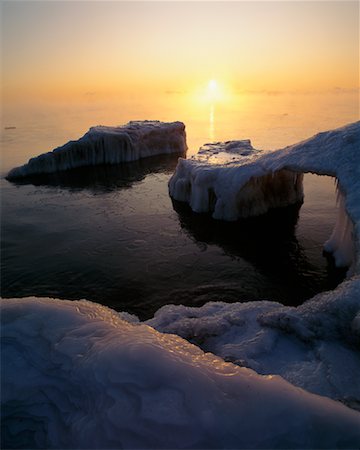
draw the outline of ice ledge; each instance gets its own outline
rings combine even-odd
[[[1,305],[3,348],[2,401],[2,448],[71,448],[76,449],[103,448],[182,449],[209,448],[259,448],[358,448],[360,440],[360,414],[335,401],[309,393],[290,384],[278,376],[260,376],[252,370],[227,363],[210,353],[206,353],[175,335],[164,335],[143,324],[135,325],[125,322],[114,311],[92,302],[29,298],[2,300]]]
[[[55,149],[51,152],[45,153],[31,159],[25,165],[12,169],[7,176],[8,181],[29,176],[52,173],[82,167],[109,164],[117,164],[132,161],[151,156],[173,153],[184,154],[187,148],[185,130],[185,125],[181,122],[166,123],[158,121],[132,121],[127,124],[119,127],[98,126],[93,127],[82,137],[76,141],[71,141],[62,146]]]
[[[210,302],[200,307],[190,307],[182,305],[167,305],[158,310],[153,318],[145,322],[159,331],[178,335],[197,345],[205,351],[213,353],[227,361],[255,370],[259,373],[278,375],[295,385],[314,393],[332,398],[360,411],[360,384],[357,377],[360,372],[359,344],[360,340],[360,276],[340,284],[335,290],[319,294],[296,308],[287,306],[271,301],[253,301],[241,303]]]
[[[359,242],[360,228],[360,121],[335,130],[320,133],[313,137],[294,145],[273,152],[263,152],[253,149],[249,141],[233,141],[208,145],[201,148],[199,153],[191,159],[180,158],[175,172],[169,183],[169,193],[175,200],[187,202],[195,212],[211,212],[214,219],[233,221],[245,217],[262,214],[271,208],[293,203],[302,199],[302,173],[309,172],[337,177],[338,181],[339,196],[344,197],[337,222],[337,228],[328,242],[326,248],[333,253],[338,266],[352,266],[350,273],[360,273],[360,246]]]

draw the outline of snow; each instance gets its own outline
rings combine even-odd
[[[29,176],[58,172],[80,167],[108,164],[117,164],[137,160],[141,158],[163,154],[176,153],[183,154],[187,150],[185,131],[185,125],[180,122],[167,123],[156,121],[132,121],[125,125],[117,127],[97,126],[93,127],[82,137],[76,141],[71,141],[51,152],[45,153],[31,159],[25,165],[12,169],[7,176],[8,181]]]
[[[290,384],[279,376],[262,376],[249,369],[226,362],[210,353],[206,353],[178,336],[161,334],[147,325],[127,323],[112,310],[90,302],[29,298],[2,300],[1,309],[3,350],[2,357],[2,448],[297,448],[357,448],[360,443],[360,414],[338,402],[305,391]],[[279,312],[270,308],[264,320],[279,322],[273,315]],[[343,322],[335,316],[334,321]]]
[[[359,255],[360,197],[360,121],[338,129],[320,133],[313,137],[304,141],[277,151],[265,152],[253,149],[249,141],[237,141],[211,144],[204,147],[193,158],[187,159],[180,158],[175,172],[169,182],[169,193],[176,200],[188,203],[194,212],[211,212],[214,219],[233,221],[246,217],[262,214],[272,208],[302,201],[302,173],[309,172],[337,177],[340,195],[345,197],[334,232],[325,249],[333,253],[337,266],[352,265],[350,273],[360,272],[360,258],[354,259],[354,254]]]

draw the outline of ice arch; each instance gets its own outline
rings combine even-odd
[[[180,159],[175,172],[169,183],[169,193],[175,200],[187,202],[195,212],[211,212],[214,219],[233,221],[245,217],[262,214],[271,208],[302,201],[303,196],[302,185],[302,174],[308,172],[336,177],[338,182],[339,214],[331,237],[325,244],[325,250],[334,254],[336,266],[350,266],[349,274],[360,272],[359,244],[360,204],[358,197],[360,186],[360,121],[335,130],[320,133],[309,139],[277,151],[265,152],[254,149],[248,140],[209,144],[201,148],[198,154],[190,159]]]

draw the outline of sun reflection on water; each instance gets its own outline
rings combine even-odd
[[[215,139],[215,105],[213,104],[210,105],[209,122],[209,138],[210,142],[213,142]]]

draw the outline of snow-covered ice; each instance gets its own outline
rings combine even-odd
[[[99,126],[92,127],[86,134],[76,141],[71,141],[62,146],[55,149],[51,152],[45,153],[30,159],[27,164],[13,169],[7,174],[7,179],[12,180],[29,176],[52,173],[81,167],[108,164],[117,164],[137,160],[141,158],[163,154],[175,153],[184,154],[187,148],[185,130],[185,125],[181,122],[166,123],[157,121],[132,121],[125,125],[117,127]]]
[[[262,214],[275,207],[302,201],[302,175],[306,172],[335,176],[338,180],[339,197],[345,196],[345,201],[339,209],[339,216],[336,228],[325,248],[333,253],[338,266],[351,266],[354,262],[354,254],[359,252],[360,203],[359,199],[360,183],[360,121],[335,130],[320,133],[313,137],[297,144],[273,152],[263,152],[253,149],[249,141],[235,141],[211,144],[201,148],[198,154],[189,159],[180,158],[175,172],[169,183],[169,193],[175,200],[187,202],[195,212],[212,212],[212,218],[231,221],[250,216]],[[351,267],[351,274],[356,268]]]
[[[357,448],[360,444],[360,414],[338,402],[312,394],[293,386],[278,376],[262,376],[247,368],[242,368],[203,351],[175,335],[162,334],[143,324],[131,324],[120,318],[113,310],[90,302],[30,298],[2,300],[1,310],[3,350],[2,355],[2,448],[259,448]]]

